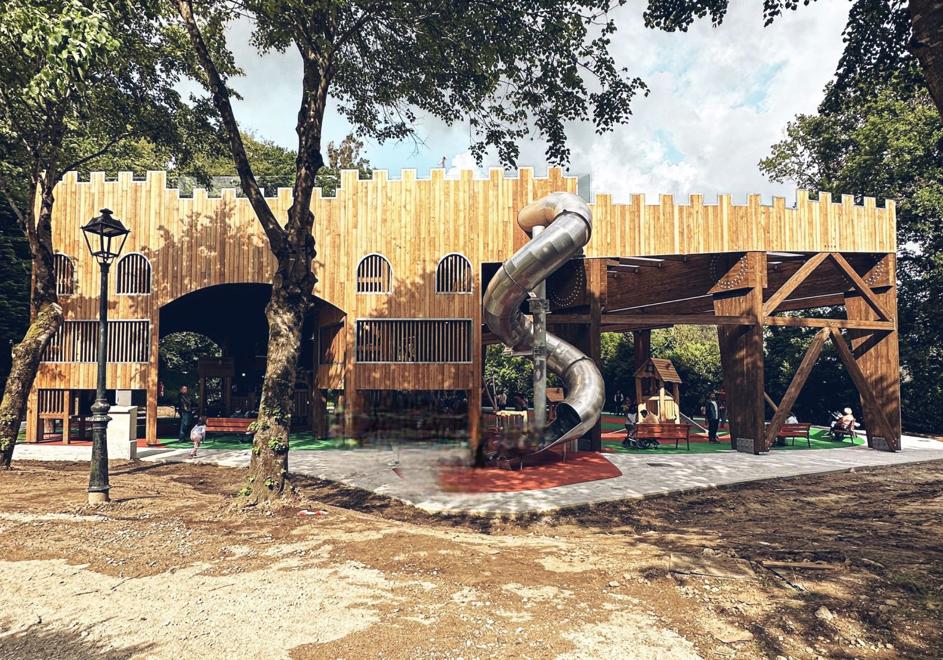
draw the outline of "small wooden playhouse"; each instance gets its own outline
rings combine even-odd
[[[659,423],[680,423],[680,389],[681,379],[674,366],[670,360],[650,357],[635,371],[636,400],[639,414],[644,408],[650,415],[654,415]]]

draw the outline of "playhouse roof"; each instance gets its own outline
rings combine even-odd
[[[653,368],[655,374],[662,382],[681,383],[682,380],[670,360],[654,358],[648,358],[639,368],[635,373],[636,377],[643,377],[648,375],[647,369],[650,364]]]

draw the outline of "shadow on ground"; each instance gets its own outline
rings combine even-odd
[[[111,645],[91,637],[86,630],[78,628],[67,630],[55,628],[46,623],[38,622],[24,629],[0,636],[0,658],[16,658],[20,660],[71,660],[89,658],[100,660],[124,660],[136,657],[146,656],[155,648],[154,644],[140,644],[116,649]]]

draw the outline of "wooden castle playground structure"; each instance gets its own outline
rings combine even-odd
[[[601,332],[634,332],[637,370],[650,358],[650,330],[677,324],[717,325],[732,442],[738,449],[756,453],[769,449],[826,341],[832,341],[860,395],[869,446],[890,451],[900,448],[900,403],[896,287],[896,235],[894,202],[879,208],[873,198],[834,200],[824,192],[814,201],[801,189],[792,208],[779,196],[764,206],[757,194],[737,205],[725,194],[712,205],[696,194],[683,204],[664,194],[654,204],[635,194],[627,204],[614,204],[608,194],[597,194],[589,206],[593,216],[592,236],[582,256],[548,278],[549,328],[598,362]],[[345,170],[335,197],[314,196],[317,302],[310,321],[311,424],[324,416],[324,389],[342,389],[347,434],[356,434],[358,414],[370,392],[389,390],[464,390],[467,394],[470,438],[479,438],[484,345],[498,341],[482,324],[482,294],[502,262],[529,240],[516,221],[519,208],[554,191],[577,192],[578,180],[552,167],[544,178],[527,168],[510,177],[498,169],[479,180],[469,171],[452,180],[439,168],[427,180],[406,169],[397,180],[378,170],[369,180]],[[122,258],[112,267],[107,388],[135,392],[146,401],[146,439],[157,443],[158,343],[162,335],[184,329],[221,331],[249,321],[242,308],[253,295],[264,302],[273,262],[263,233],[247,201],[226,189],[216,198],[197,188],[190,199],[167,187],[165,172],[149,172],[143,181],[121,172],[113,182],[96,172],[85,182],[70,172],[57,187],[52,227],[60,298],[67,319],[46,352],[29,399],[26,441],[38,441],[44,419],[61,418],[66,441],[77,393],[95,389],[99,272],[82,241],[80,226],[106,206],[132,230]],[[763,330],[771,325],[818,329],[794,378],[767,428],[763,362]],[[844,319],[824,319],[780,314],[829,305],[843,305]],[[277,217],[286,217],[291,189],[279,189],[270,202]],[[601,449],[599,424],[584,437],[589,449]],[[260,348],[243,348],[242,353],[258,356]]]

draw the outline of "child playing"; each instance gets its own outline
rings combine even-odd
[[[197,423],[190,432],[190,438],[193,444],[193,449],[190,454],[190,457],[196,457],[198,449],[205,438],[206,432],[206,417],[199,417]]]

